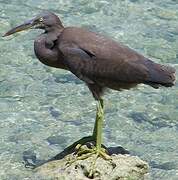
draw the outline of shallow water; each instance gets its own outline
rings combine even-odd
[[[62,70],[54,69],[44,66],[35,58],[33,50],[33,42],[35,38],[40,32],[30,32],[23,33],[7,38],[0,38],[0,156],[0,179],[5,180],[34,179],[32,171],[24,167],[23,160],[23,156],[33,160],[43,160],[52,157],[76,140],[91,133],[94,124],[95,108],[95,103],[86,86],[79,80],[75,78],[72,74]],[[0,0],[0,23],[1,25],[0,34],[2,34],[14,26],[34,16],[43,9],[48,9],[58,14],[62,19],[66,26],[71,25],[82,26],[94,31],[110,36],[134,49],[157,62],[167,63],[171,64],[178,70],[178,0],[105,0],[100,1],[92,0],[53,0],[52,2],[49,0]],[[150,179],[163,180],[178,180],[178,174],[178,85],[172,88],[164,88],[156,90],[150,87],[141,85],[134,89],[120,93],[112,91],[105,96],[106,110],[104,133],[104,141],[107,146],[116,146],[120,145],[128,150],[133,154],[138,156],[150,164]]]

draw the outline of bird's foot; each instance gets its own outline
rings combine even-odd
[[[68,166],[69,166],[73,163],[79,160],[83,160],[91,157],[94,156],[89,170],[88,177],[93,177],[94,172],[95,174],[96,169],[95,164],[96,166],[96,162],[99,157],[104,159],[105,160],[109,161],[114,167],[115,165],[112,161],[112,159],[110,155],[108,155],[108,153],[106,149],[104,148],[98,148],[93,145],[90,144],[91,147],[86,146],[88,145],[83,145],[79,144],[76,147],[76,153],[74,157],[74,158],[68,160],[67,165]]]
[[[97,154],[102,157],[106,160],[112,159],[111,158],[108,154],[107,150],[104,148],[103,147],[99,148],[96,147],[92,144],[88,144],[90,145],[86,144],[86,145],[79,144],[75,147],[76,151],[76,155],[79,156],[81,156],[85,154],[91,153],[93,154]]]
[[[93,136],[87,136],[85,137],[84,137],[80,139],[64,149],[63,151],[55,156],[51,159],[49,160],[57,160],[62,159],[69,154],[71,154],[75,152],[76,152],[76,150],[80,143],[80,147],[81,146],[86,144],[95,143],[95,137]]]
[[[64,150],[69,151],[75,150],[75,151],[80,149],[80,147],[82,147],[84,145],[88,143],[88,144],[91,143],[95,141],[95,137],[93,136],[88,136],[84,137],[75,142]]]

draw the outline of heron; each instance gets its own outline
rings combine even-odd
[[[62,69],[69,71],[85,83],[88,87],[97,103],[96,118],[92,135],[87,137],[86,136],[72,145],[78,145],[77,159],[82,159],[87,158],[94,154],[96,155],[96,158],[101,157],[105,159],[111,159],[106,150],[102,145],[102,130],[104,115],[104,103],[103,96],[106,89],[113,89],[119,91],[135,87],[139,84],[143,84],[148,85],[154,88],[158,88],[162,86],[167,87],[175,86],[175,74],[176,70],[172,67],[167,65],[163,65],[156,63],[132,49],[120,43],[113,39],[80,27],[64,27],[59,17],[55,14],[48,11],[44,11],[32,19],[24,22],[24,23],[10,30],[4,34],[4,37],[22,31],[29,29],[40,29],[44,31],[34,40],[34,50],[37,58],[44,64],[51,67]],[[96,144],[91,147],[86,147],[85,144],[93,140]]]

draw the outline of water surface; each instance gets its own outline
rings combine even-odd
[[[91,133],[94,124],[95,108],[96,104],[87,88],[81,81],[76,79],[71,73],[61,70],[50,68],[43,65],[39,62],[34,55],[33,48],[33,41],[40,31],[33,31],[23,33],[6,38],[0,38],[0,156],[0,179],[5,180],[12,180],[16,179],[29,180],[34,179],[32,171],[24,167],[23,160],[23,156],[32,160],[43,160],[52,157],[76,140]],[[43,9],[48,9],[58,14],[64,22],[65,26],[74,25],[84,27],[111,37],[131,47],[141,53],[157,62],[172,64],[178,70],[178,0],[159,0],[155,1],[145,0],[66,0],[25,0],[0,0],[0,22],[1,26],[0,33],[1,35],[12,27],[36,15]],[[106,113],[104,131],[104,141],[107,146],[121,146],[127,149],[133,154],[138,156],[150,164],[150,179],[157,180],[178,180],[178,174],[178,85],[172,88],[164,88],[157,90],[147,86],[142,85],[129,91],[123,91],[122,93],[111,91],[105,95]]]

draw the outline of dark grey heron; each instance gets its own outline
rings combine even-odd
[[[4,36],[8,36],[17,32],[29,29],[41,29],[45,31],[35,39],[34,50],[37,57],[42,63],[48,66],[64,69],[70,71],[80,79],[85,82],[89,89],[92,93],[94,98],[98,101],[95,125],[93,131],[93,135],[82,139],[76,143],[81,144],[77,154],[79,159],[86,158],[93,154],[96,154],[96,158],[99,156],[109,160],[110,157],[102,146],[102,129],[104,112],[103,109],[103,101],[102,96],[106,88],[117,90],[129,89],[141,83],[152,86],[154,88],[158,88],[161,86],[170,87],[175,84],[175,69],[172,67],[159,64],[152,61],[128,47],[121,44],[109,38],[79,27],[64,27],[60,19],[53,13],[45,11],[31,20],[27,21],[23,24],[14,28],[7,32]],[[89,141],[95,141],[96,145],[90,148],[82,146]]]

